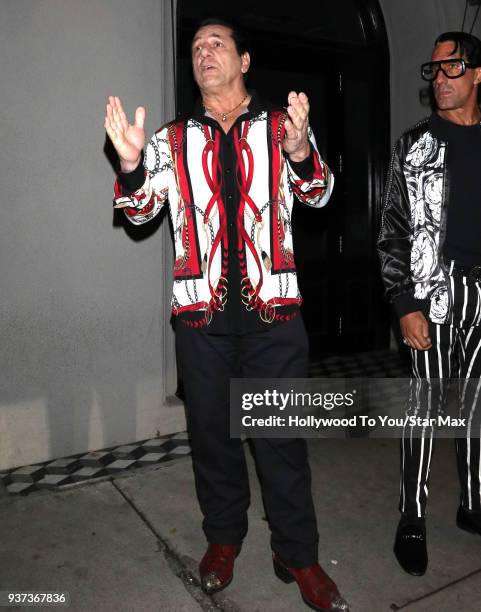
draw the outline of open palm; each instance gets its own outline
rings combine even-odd
[[[124,172],[133,171],[140,161],[141,154],[145,141],[144,123],[145,119],[145,111],[144,107],[137,107],[135,114],[135,121],[133,125],[129,124],[120,100],[117,96],[109,96],[109,100],[106,106],[106,115],[104,125],[107,133],[111,140],[113,145],[119,156],[121,167]]]

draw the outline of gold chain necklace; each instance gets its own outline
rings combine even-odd
[[[249,96],[249,94],[247,94],[238,104],[228,111],[226,112],[219,111],[215,111],[212,109],[204,105],[204,109],[214,115],[220,116],[220,117],[222,121],[226,121],[229,115],[243,104]]]

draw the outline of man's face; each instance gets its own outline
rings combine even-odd
[[[476,85],[480,79],[481,69],[471,69],[467,68],[464,75],[455,79],[449,79],[440,69],[432,85],[438,109],[446,111],[459,109],[470,110],[474,108],[476,104],[477,94],[477,89]],[[457,58],[461,57],[460,53],[453,49],[456,44],[452,41],[447,41],[438,44],[434,49],[432,56],[432,61],[437,61]],[[468,62],[467,58],[463,58]]]
[[[243,81],[243,74],[248,70],[250,61],[249,54],[245,53],[240,57],[237,51],[235,43],[232,37],[230,28],[220,25],[210,25],[199,28],[192,43],[192,61],[194,77],[201,91],[215,90],[232,84],[239,80]]]

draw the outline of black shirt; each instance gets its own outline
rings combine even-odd
[[[446,237],[443,249],[444,258],[455,260],[458,265],[466,266],[481,265],[481,124],[466,126],[453,123],[442,118],[437,114],[433,114],[430,120],[430,125],[433,135],[448,143],[446,161],[448,170],[449,190],[449,205],[447,215]]]

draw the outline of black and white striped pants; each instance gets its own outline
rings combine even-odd
[[[453,298],[453,309],[452,324],[440,325],[429,322],[429,331],[432,347],[424,352],[411,349],[413,379],[447,379],[451,378],[466,379],[479,379],[479,384],[472,380],[468,385],[459,380],[459,392],[460,410],[468,414],[474,410],[481,387],[481,284],[455,272],[451,267],[450,281]],[[424,518],[427,502],[430,466],[434,443],[434,430],[428,426],[423,432],[422,437],[414,438],[411,430],[405,429],[401,445],[401,476],[399,509],[404,516]],[[480,432],[472,431],[471,435],[455,439],[458,470],[461,489],[461,503],[466,509],[481,513],[481,489]],[[429,399],[433,402],[433,412],[442,412],[442,406],[446,399],[445,389],[442,385],[437,388],[437,396]],[[411,396],[411,409],[416,410],[416,397]]]

